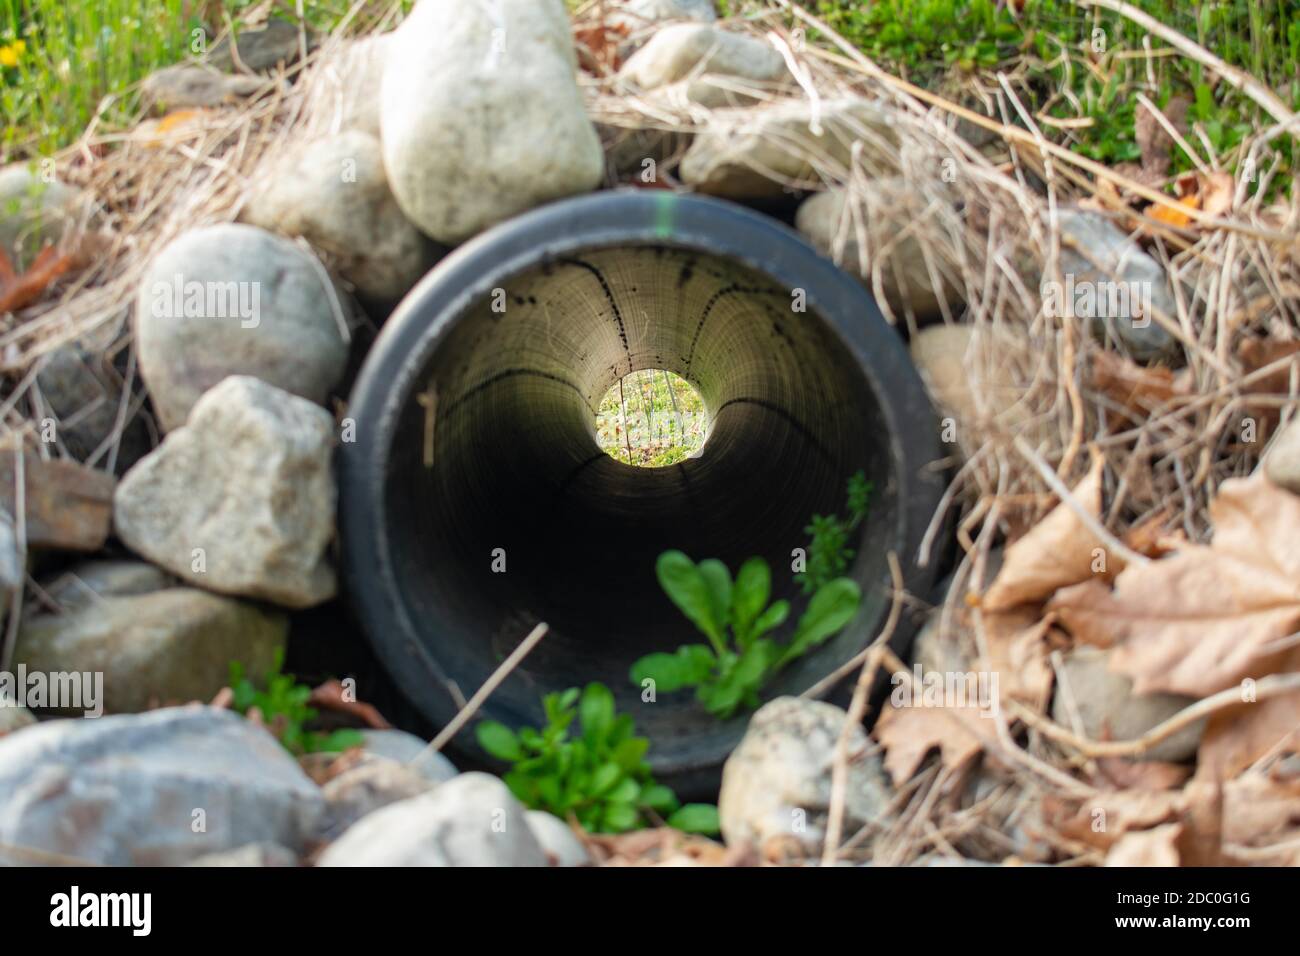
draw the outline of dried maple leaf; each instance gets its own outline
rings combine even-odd
[[[1177,373],[1160,366],[1144,367],[1114,352],[1099,350],[1093,356],[1091,371],[1091,383],[1094,388],[1104,393],[1123,411],[1108,408],[1108,420],[1112,428],[1125,428],[1125,422],[1136,424],[1146,420],[1155,411],[1191,394],[1191,381],[1187,372]]]
[[[1004,561],[994,582],[980,600],[980,607],[990,611],[1007,610],[1019,605],[1044,601],[1060,588],[1086,580],[1095,575],[1101,542],[1067,503],[1062,502],[1027,533],[1006,548]],[[1099,519],[1101,512],[1103,459],[1097,456],[1088,473],[1071,492],[1074,498],[1091,517]],[[1106,556],[1099,565],[1104,571],[1114,556]]]
[[[1088,798],[1068,797],[1052,794],[1045,796],[1042,803],[1042,817],[1045,823],[1066,838],[1104,850],[1113,846],[1128,832],[1146,830],[1167,823],[1178,822],[1187,811],[1187,799],[1183,791],[1133,790],[1097,792]]]
[[[1168,823],[1146,830],[1127,832],[1111,847],[1106,856],[1105,866],[1139,867],[1175,867],[1180,865],[1179,843],[1183,835],[1184,827],[1182,823]]]
[[[1048,637],[1055,620],[1050,616],[1042,618],[1036,610],[982,614],[988,658],[978,666],[998,675],[998,694],[1001,701],[1015,700],[1040,713],[1044,713],[1050,699],[1054,676],[1049,661]]]
[[[985,743],[992,743],[996,738],[995,718],[986,715],[977,707],[949,708],[934,706],[891,707],[886,704],[873,729],[873,735],[886,751],[883,765],[896,787],[912,777],[931,750],[939,749],[943,765],[953,770],[964,769],[984,749]]]
[[[1277,753],[1300,753],[1300,690],[1241,704],[1215,713],[1208,722],[1198,751],[1196,776],[1200,779],[1223,781],[1233,779],[1266,755]],[[1292,652],[1284,668],[1290,672],[1300,671],[1300,653]]]
[[[1209,509],[1215,532],[1211,545],[1187,545],[1164,559],[1126,567],[1116,576],[1114,589],[1095,579],[1061,590],[1047,606],[1078,641],[1115,649],[1110,666],[1134,680],[1134,693],[1170,692],[1202,697],[1276,670],[1284,656],[1275,644],[1300,629],[1300,552],[1294,545],[1300,533],[1300,498],[1278,488],[1261,475],[1224,482]]]

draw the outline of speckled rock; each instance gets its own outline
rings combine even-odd
[[[744,738],[724,766],[718,804],[722,834],[729,846],[748,842],[761,849],[771,840],[789,841],[805,854],[819,855],[825,838],[835,747],[847,713],[828,703],[784,696],[766,704],[753,714]],[[855,727],[850,736],[844,827],[849,833],[869,822],[885,823],[890,794],[879,759],[862,727]]]

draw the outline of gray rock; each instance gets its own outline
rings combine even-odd
[[[790,841],[806,854],[819,855],[825,838],[835,747],[847,713],[828,703],[784,696],[766,704],[753,714],[744,738],[724,766],[718,804],[722,834],[729,846],[749,842],[760,849],[771,839]],[[849,834],[870,821],[884,823],[891,798],[879,759],[862,727],[853,728],[850,738],[844,828]]]
[[[0,246],[19,271],[27,267],[44,245],[59,243],[66,232],[73,229],[84,212],[84,201],[79,191],[56,180],[47,182],[27,165],[14,164],[0,169]]]
[[[183,424],[200,395],[229,375],[250,375],[322,405],[345,370],[349,347],[342,327],[349,312],[318,261],[291,241],[246,224],[223,224],[190,230],[168,244],[147,268],[136,301],[136,330],[140,370],[163,428],[168,431]]]
[[[436,785],[401,763],[382,757],[368,757],[359,764],[341,773],[324,784],[322,791],[328,805],[329,835],[338,836],[362,818],[388,805],[420,795],[432,789]]]
[[[297,867],[299,863],[298,856],[292,851],[275,843],[263,842],[251,844],[228,851],[205,855],[190,861],[185,865],[197,867],[215,867],[276,868]]]
[[[25,855],[0,849],[0,856],[24,863],[33,851],[105,865],[178,865],[202,856],[261,842],[275,842],[299,854],[316,832],[325,807],[319,790],[271,735],[230,712],[195,705],[103,719],[49,721],[0,739],[0,843],[29,850]]]
[[[627,60],[619,74],[621,82],[642,91],[663,91],[663,95],[710,108],[751,103],[754,99],[731,89],[736,80],[747,81],[743,85],[771,85],[789,75],[783,58],[773,46],[755,38],[697,23],[680,23],[667,26],[655,32],[649,41]]]
[[[384,160],[392,191],[408,219],[437,242],[457,243],[493,224],[548,201],[594,189],[603,175],[604,157],[575,79],[576,61],[568,16],[560,0],[500,0],[489,6],[467,6],[459,0],[421,0],[395,33],[383,79],[380,111]]]
[[[778,198],[791,183],[807,189],[821,182],[807,156],[816,154],[826,162],[848,166],[854,143],[861,141],[862,157],[871,168],[897,169],[897,138],[892,128],[892,117],[878,105],[864,99],[847,98],[823,102],[817,115],[822,135],[813,132],[814,113],[807,101],[783,102],[773,106],[716,110],[708,127],[696,137],[678,169],[682,180],[702,192],[734,199]]]
[[[1271,482],[1296,494],[1300,494],[1300,426],[1294,418],[1277,435],[1272,442],[1264,462],[1265,475]]]
[[[530,810],[525,813],[528,825],[551,865],[559,867],[574,867],[587,865],[591,863],[590,857],[586,849],[568,824],[551,814],[543,811]]]
[[[270,87],[264,78],[245,75],[230,75],[192,64],[179,64],[160,69],[147,76],[141,85],[141,98],[145,107],[159,113],[165,113],[173,110],[197,108],[210,108],[237,103]]]
[[[261,179],[263,184],[244,209],[241,217],[251,224],[288,236],[301,236],[329,257],[330,264],[365,297],[391,304],[406,294],[433,264],[432,244],[405,218],[388,187],[379,140],[367,133],[356,130],[302,144],[274,162]]]
[[[309,93],[305,111],[310,118],[310,127],[325,134],[356,130],[370,134],[378,139],[380,135],[379,109],[383,73],[392,44],[392,33],[383,33],[339,41],[335,45],[321,51],[308,79]]]
[[[1093,329],[1099,336],[1110,335],[1121,341],[1135,358],[1144,361],[1171,357],[1177,351],[1177,341],[1155,319],[1143,311],[1140,300],[1143,294],[1149,295],[1151,307],[1172,319],[1177,319],[1177,306],[1164,269],[1103,214],[1086,210],[1060,210],[1058,215],[1061,231],[1060,271],[1067,286],[1061,298],[1068,299],[1068,287],[1072,276],[1076,294],[1072,307],[1079,316],[1092,319]],[[1138,295],[1113,297],[1108,293],[1121,290],[1115,282],[1127,283]],[[1089,290],[1095,292],[1095,305],[1091,306],[1078,295]]]
[[[930,198],[901,177],[874,180],[868,187],[872,194],[863,211],[871,220],[860,224],[872,247],[879,250],[892,242],[888,261],[881,263],[881,285],[890,308],[900,314],[910,309],[919,322],[941,315],[940,299],[926,264],[924,252],[914,233],[894,243],[899,233],[906,227],[949,214],[957,218],[954,204],[943,212],[932,206]],[[847,190],[837,188],[815,194],[801,204],[796,215],[796,226],[818,250],[861,278],[868,289],[874,291],[873,269],[876,263],[868,258],[859,242],[856,224],[847,205]],[[961,305],[958,290],[944,275],[937,254],[932,254],[942,293],[952,312],[959,312]]]
[[[412,734],[398,730],[363,729],[361,733],[364,739],[364,748],[368,753],[402,763],[431,782],[437,784],[452,779],[459,772],[450,760],[440,752],[432,753],[427,751],[427,742]]]
[[[80,572],[75,581],[114,576],[133,590],[115,593],[65,586],[69,600],[61,613],[24,614],[15,648],[15,661],[26,665],[29,671],[103,673],[103,700],[98,702],[107,713],[135,713],[164,702],[210,701],[229,681],[229,662],[240,660],[251,674],[268,672],[287,644],[288,617],[256,605],[189,587],[167,587],[161,590],[134,591],[154,569],[141,563],[115,562]]]
[[[1131,679],[1108,669],[1109,651],[1081,644],[1065,655],[1059,679],[1065,683],[1078,713],[1084,735],[1093,740],[1127,741],[1138,738],[1194,702],[1192,698],[1171,694],[1133,695]],[[1136,759],[1156,761],[1179,762],[1190,759],[1198,748],[1207,721],[1202,719],[1164,740]],[[1075,725],[1062,688],[1058,683],[1052,706],[1052,720],[1072,730]]]
[[[279,66],[293,63],[300,57],[301,51],[299,25],[277,18],[270,18],[260,27],[239,30],[236,35],[234,45],[241,66],[255,72],[267,72]],[[231,70],[237,68],[229,34],[221,38],[208,54],[208,61],[218,69]],[[315,47],[316,39],[312,31],[308,30],[304,33],[308,53]]]
[[[16,591],[20,595],[26,579],[26,555],[17,537],[14,521],[7,511],[0,510],[0,621],[4,618]]]
[[[465,773],[425,794],[395,803],[369,815],[348,830],[319,857],[320,866],[547,866],[547,858],[527,822],[524,810],[501,781],[485,773]]]
[[[627,25],[634,29],[643,26],[670,20],[690,20],[707,23],[716,21],[717,16],[713,0],[623,0],[610,11],[610,22],[615,25]]]
[[[336,493],[331,467],[333,420],[323,409],[250,376],[231,376],[202,396],[185,427],[176,430],[122,479],[114,497],[114,522],[118,537],[131,549],[188,582],[221,593],[259,598],[299,609],[332,598],[337,584],[325,552],[333,536]]]
[[[54,418],[58,440],[74,459],[84,463],[115,433],[122,400],[121,380],[108,357],[77,344],[69,344],[53,350],[42,359],[35,381],[45,405],[45,412]],[[148,428],[142,416],[127,408],[113,471],[120,475],[150,450],[151,442]]]
[[[48,596],[58,603],[62,612],[71,612],[98,604],[100,598],[142,595],[178,586],[177,580],[158,567],[144,562],[129,560],[98,560],[81,563],[62,573],[56,578],[42,582],[42,587]]]

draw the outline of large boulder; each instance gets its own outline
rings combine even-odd
[[[432,244],[405,218],[388,187],[379,140],[366,132],[354,130],[299,145],[273,163],[261,178],[262,185],[245,208],[241,217],[251,224],[288,236],[305,238],[316,249],[328,255],[332,266],[366,298],[392,304],[408,292],[433,263]]]
[[[136,332],[140,371],[164,430],[171,430],[183,424],[200,395],[229,375],[250,375],[315,402],[323,403],[344,372],[348,354],[347,308],[318,260],[291,241],[247,224],[223,224],[190,230],[166,245],[146,270],[136,301]]]
[[[708,127],[696,137],[678,168],[683,181],[701,192],[733,199],[755,199],[779,197],[789,185],[807,189],[820,181],[810,157],[816,157],[821,165],[848,169],[855,143],[860,142],[863,157],[872,168],[897,169],[896,137],[888,111],[870,101],[851,97],[822,102],[816,112],[808,101],[787,101],[771,106],[715,110]]]
[[[801,203],[796,215],[796,226],[817,249],[863,280],[868,289],[874,291],[875,257],[868,257],[859,240],[859,227],[876,253],[887,248],[887,257],[880,264],[880,284],[889,307],[897,314],[910,310],[919,322],[941,315],[941,305],[918,234],[923,236],[927,228],[943,228],[937,220],[949,211],[955,217],[955,203],[949,203],[946,210],[938,209],[903,177],[874,180],[865,187],[870,193],[861,210],[870,221],[856,222],[847,189],[837,188],[818,193]],[[940,291],[952,311],[958,311],[960,304],[957,290],[944,274],[944,264],[932,253]],[[899,239],[905,228],[910,231]]]
[[[179,865],[202,856],[268,840],[300,853],[316,834],[325,808],[319,789],[271,735],[230,712],[196,705],[100,719],[49,721],[0,739],[0,861],[22,863],[62,857],[102,865]]]
[[[27,165],[16,164],[0,169],[0,249],[10,260],[16,271],[24,270],[46,244],[58,245],[66,233],[73,230],[84,211],[85,201],[78,190],[55,179],[43,177]]]
[[[287,616],[249,603],[192,588],[175,586],[159,570],[141,562],[94,562],[74,569],[45,590],[60,604],[61,611],[24,614],[15,650],[15,661],[40,672],[95,672],[103,674],[103,700],[97,702],[106,713],[135,713],[161,703],[211,700],[229,681],[229,662],[241,661],[250,673],[261,674],[271,669],[287,642]]]
[[[333,420],[322,408],[250,376],[231,376],[203,395],[186,425],[167,436],[162,445],[134,467],[119,484],[114,501],[114,522],[119,539],[134,551],[190,583],[216,592],[259,598],[299,609],[332,598],[337,581],[325,553],[333,536],[336,493],[331,467]]]
[[[847,715],[841,708],[822,702],[782,696],[766,704],[753,714],[745,735],[724,766],[718,805],[722,833],[729,846],[749,843],[762,850],[771,840],[809,856],[821,854],[830,805],[832,773],[837,742]],[[880,762],[862,726],[850,729],[843,827],[848,834],[868,823],[884,821],[891,798]]]
[[[381,123],[384,158],[392,191],[406,216],[431,238],[446,243],[458,243],[487,227],[540,204],[596,188],[603,173],[603,153],[575,80],[576,62],[568,18],[562,0],[500,0],[489,6],[467,5],[459,0],[421,0],[395,33],[382,83]]]
[[[425,794],[394,803],[364,817],[327,848],[318,861],[320,866],[546,866],[548,861],[528,823],[524,809],[499,779],[486,773],[465,773]]]

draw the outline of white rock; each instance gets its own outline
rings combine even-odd
[[[1067,688],[1057,687],[1052,708],[1053,720],[1065,727],[1074,729],[1073,712],[1067,703],[1066,692],[1073,701],[1085,736],[1096,741],[1124,741],[1136,739],[1194,702],[1192,698],[1171,694],[1133,695],[1131,679],[1108,669],[1109,651],[1081,644],[1065,656],[1060,677]],[[1207,721],[1202,719],[1163,740],[1136,760],[1179,762],[1190,759],[1198,748]]]
[[[784,696],[766,704],[753,714],[744,738],[724,766],[718,804],[722,834],[729,846],[749,842],[760,849],[771,839],[790,841],[806,854],[821,854],[829,807],[835,747],[847,713],[828,703]],[[868,822],[883,822],[891,798],[879,759],[861,726],[850,731],[844,828],[849,834]]]
[[[526,814],[527,823],[551,864],[558,867],[574,867],[588,865],[591,861],[587,850],[568,824],[551,814],[543,811],[529,810]]]
[[[867,288],[874,292],[874,259],[867,257],[859,241],[858,228],[863,230],[873,251],[888,248],[888,260],[881,262],[881,286],[891,310],[900,315],[909,307],[919,322],[941,315],[940,301],[920,243],[913,232],[898,241],[898,234],[905,228],[919,225],[922,235],[926,229],[942,225],[934,221],[948,214],[958,218],[953,204],[942,210],[932,206],[929,197],[917,191],[906,179],[899,177],[873,181],[867,185],[872,194],[863,211],[870,221],[855,223],[847,202],[847,191],[840,187],[815,194],[802,202],[796,214],[796,227],[819,250],[862,279]],[[945,276],[936,250],[931,253],[942,293],[952,312],[958,312],[961,306],[956,288]]]
[[[610,13],[611,23],[615,25],[627,24],[634,29],[649,24],[672,20],[691,20],[701,22],[714,22],[717,18],[713,0],[622,0]]]
[[[1273,439],[1264,463],[1266,477],[1275,484],[1296,494],[1300,494],[1300,428],[1294,419]]]
[[[398,761],[382,757],[366,757],[361,763],[344,771],[324,784],[322,791],[328,806],[329,832],[335,835],[340,834],[364,817],[386,806],[425,793],[436,785]]]
[[[333,536],[336,493],[331,468],[332,418],[320,407],[249,376],[231,376],[205,394],[195,406],[187,425],[167,436],[161,446],[136,465],[118,485],[114,500],[114,522],[118,537],[134,551],[190,583],[221,593],[254,597],[297,608],[315,605],[334,595],[336,582],[325,552]]]
[[[246,224],[224,224],[190,230],[166,245],[145,272],[136,302],[136,331],[140,370],[165,431],[182,425],[200,395],[229,375],[251,375],[322,405],[343,374],[349,349],[339,321],[347,322],[348,310],[318,260],[287,239]]]
[[[498,778],[482,773],[466,773],[428,793],[390,805],[363,818],[326,849],[319,859],[320,866],[547,866],[547,858],[530,829],[523,808]]]
[[[15,164],[0,169],[0,246],[19,271],[29,265],[43,246],[48,243],[57,244],[66,232],[74,228],[83,211],[84,200],[78,190],[56,180],[47,182],[27,165]]]
[[[104,865],[178,865],[201,856],[260,842],[275,842],[299,853],[316,832],[325,808],[319,790],[270,734],[228,711],[195,705],[95,720],[52,720],[0,739],[0,843]],[[30,862],[30,856],[0,849],[0,861]]]
[[[287,641],[288,617],[256,605],[193,588],[169,586],[164,576],[151,566],[136,562],[101,562],[74,573],[83,588],[97,592],[98,598],[68,584],[50,590],[69,597],[60,613],[24,614],[15,649],[15,661],[26,665],[29,671],[103,673],[103,699],[96,702],[107,713],[133,713],[166,702],[208,701],[229,683],[229,662],[239,660],[251,673],[260,675],[270,669]],[[155,582],[162,588],[138,589]]]
[[[603,175],[603,153],[575,80],[576,62],[568,17],[561,0],[497,0],[493,4],[467,5],[460,0],[421,0],[396,32],[381,86],[381,123],[384,159],[393,193],[409,220],[438,242],[456,243],[491,225],[547,201],[594,189]]]
[[[367,133],[355,130],[300,145],[270,164],[262,177],[263,183],[240,215],[245,222],[291,237],[301,236],[329,257],[330,264],[365,297],[387,303],[395,302],[407,293],[432,265],[431,243],[405,218],[388,187],[379,139]]]
[[[620,80],[642,91],[655,91],[674,85],[681,85],[673,94],[706,108],[743,104],[753,99],[730,89],[726,79],[748,81],[741,86],[772,84],[789,76],[784,60],[773,46],[753,37],[696,23],[680,23],[663,27],[629,59],[620,71]]]
[[[299,866],[297,854],[275,843],[264,842],[251,844],[232,850],[206,855],[190,861],[185,865],[197,867],[282,868]]]
[[[1123,301],[1116,301],[1117,309],[1112,309],[1110,291],[1119,291],[1116,282],[1126,283],[1139,294],[1149,294],[1151,306],[1171,319],[1177,320],[1177,306],[1164,269],[1109,219],[1095,211],[1065,209],[1058,212],[1061,235],[1060,271],[1067,288],[1061,292],[1064,299],[1072,276],[1077,300],[1071,304],[1079,316],[1092,318],[1095,334],[1109,334],[1121,341],[1137,360],[1150,360],[1169,357],[1177,351],[1177,342],[1153,316],[1144,313],[1131,295],[1126,309]],[[1077,296],[1089,289],[1096,293],[1096,305],[1087,316],[1090,307]]]
[[[364,748],[368,753],[400,762],[432,783],[442,783],[458,775],[458,770],[448,758],[440,752],[432,753],[427,750],[427,742],[413,734],[393,729],[386,730],[366,729],[361,731],[364,741]]]
[[[807,101],[784,102],[773,106],[716,110],[707,129],[698,135],[683,158],[679,170],[682,180],[703,192],[741,200],[781,196],[788,181],[808,188],[820,182],[808,155],[822,157],[822,161],[848,167],[854,142],[862,141],[862,156],[872,168],[897,169],[896,136],[892,129],[892,118],[882,107],[863,99],[847,98],[822,102],[817,113],[821,134],[814,133],[812,108]]]

